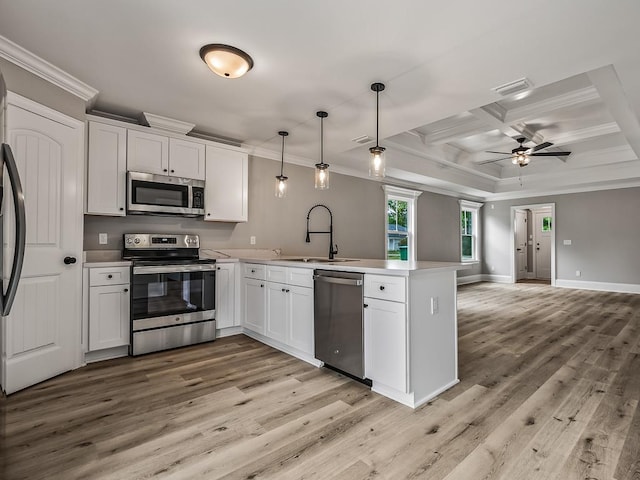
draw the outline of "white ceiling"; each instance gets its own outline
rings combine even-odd
[[[484,199],[640,185],[640,54],[640,3],[636,0],[543,0],[516,2],[505,0],[394,1],[362,0],[309,2],[297,0],[193,0],[178,2],[171,0],[0,0],[0,34],[98,90],[95,109],[132,117],[148,112],[197,124],[195,130],[241,142],[259,156],[280,159],[280,130],[289,130],[285,161],[312,165],[319,156],[319,120],[314,113],[321,109],[330,112],[325,122],[325,159],[335,171],[366,176],[369,144],[359,145],[351,140],[364,135],[375,137],[375,94],[370,89],[371,82],[382,81],[387,87],[380,97],[380,144],[387,148],[387,181]],[[256,66],[243,78],[232,80],[213,75],[198,56],[201,45],[221,42],[242,48],[253,57]],[[506,161],[480,165],[481,161],[498,157],[485,150],[512,151],[521,133],[535,143],[552,142],[551,148],[573,152],[569,157],[537,157],[522,169]],[[534,89],[508,97],[499,96],[491,88],[525,77],[532,83]]]

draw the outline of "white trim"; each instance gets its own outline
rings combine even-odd
[[[85,122],[72,117],[34,101],[14,92],[8,90],[7,95],[7,105],[11,104],[22,109],[47,118],[66,126],[76,129],[82,129],[82,143],[84,146],[84,134]],[[80,159],[84,158],[84,147]]]
[[[158,115],[152,114],[147,112],[143,112],[143,116],[150,127],[153,128],[178,134],[185,135],[195,127],[195,124],[182,121]]]
[[[461,199],[458,200],[458,201],[462,210],[462,208],[475,209],[479,209],[485,204],[483,203],[477,202]]]
[[[473,274],[475,275],[459,276],[457,278],[457,285],[464,285],[468,284],[477,283],[483,281],[483,275],[481,274]]]
[[[407,229],[407,236],[409,249],[408,254],[408,262],[416,261],[417,255],[417,198],[421,195],[421,191],[406,189],[385,184],[381,186],[385,193],[385,201],[383,210],[384,214],[385,242],[385,259],[388,255],[388,215],[387,206],[389,199],[398,199],[407,202],[408,206]]]
[[[417,199],[422,193],[422,191],[408,189],[390,185],[385,184],[381,186],[387,195],[392,195],[395,197],[404,197],[408,199]]]
[[[289,355],[295,357],[316,367],[321,367],[324,363],[314,358],[313,354],[309,354],[300,351],[281,342],[265,336],[243,327],[242,328],[242,333],[247,336]]]
[[[640,294],[640,284],[633,284],[587,281],[557,279],[555,286],[562,288],[590,290],[612,292]]]
[[[481,258],[480,254],[481,250],[481,223],[479,218],[480,210],[485,203],[476,202],[462,199],[458,199],[460,217],[463,211],[467,211],[472,213],[472,259],[466,259],[462,258],[462,231],[460,220],[459,223],[459,229],[460,261],[464,263],[479,263]]]
[[[59,68],[32,53],[8,39],[0,35],[0,57],[5,59],[27,71],[60,88],[76,96],[89,103],[100,93],[95,89]]]

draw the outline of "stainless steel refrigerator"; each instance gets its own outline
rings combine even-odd
[[[0,311],[2,316],[7,316],[10,312],[17,290],[21,274],[25,250],[26,229],[24,196],[16,163],[10,146],[5,142],[6,136],[6,86],[1,71],[0,74],[0,141],[1,145],[0,158],[0,239],[2,243],[3,251],[0,257],[0,273],[2,281],[2,286],[0,294]],[[8,205],[7,201],[8,195],[12,195],[15,221],[15,238],[11,239],[4,238],[5,211]],[[13,252],[13,258],[6,258],[5,254]],[[2,345],[3,353],[6,346]],[[7,174],[8,182],[4,179]],[[10,270],[6,268],[11,265]]]

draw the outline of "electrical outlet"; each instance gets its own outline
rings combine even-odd
[[[576,270],[576,277],[580,277],[581,276],[581,272],[580,270]]]
[[[250,236],[250,243],[251,245],[255,245],[256,243],[256,236]]]
[[[430,301],[430,305],[431,315],[439,314],[438,297],[431,297]]]
[[[108,234],[106,233],[99,233],[99,244],[102,245],[106,245],[108,242]]]
[[[570,239],[567,239],[563,240],[563,245],[572,245],[572,241]]]

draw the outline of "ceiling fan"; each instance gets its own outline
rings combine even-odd
[[[538,152],[553,145],[551,142],[544,142],[533,147],[526,147],[522,144],[527,140],[524,136],[514,139],[519,143],[518,147],[513,149],[511,153],[505,152],[487,151],[487,153],[493,153],[497,154],[508,155],[508,157],[500,158],[477,163],[480,165],[495,162],[507,159],[511,159],[513,164],[523,167],[529,164],[530,160],[530,157],[539,156],[567,156],[571,154],[571,152]]]

